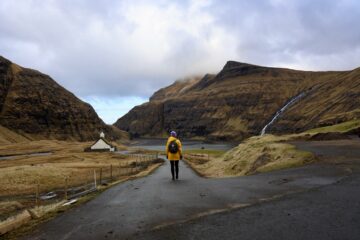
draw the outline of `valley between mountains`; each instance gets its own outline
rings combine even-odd
[[[360,118],[359,104],[360,100],[360,68],[349,71],[336,71],[318,72],[266,67],[237,62],[228,61],[219,73],[213,74],[176,81],[171,85],[155,92],[148,102],[134,108],[127,114],[119,119],[114,125],[119,128],[128,132],[135,137],[165,137],[170,130],[178,131],[181,137],[211,140],[235,140],[240,141],[252,136],[260,134],[262,129],[286,103],[303,92],[303,97],[288,108],[277,121],[267,128],[268,133],[283,134],[302,132],[313,128],[331,125]]]
[[[100,239],[141,236],[146,239],[155,239],[179,224],[185,223],[186,231],[193,231],[187,223],[204,216],[227,212],[260,202],[264,199],[272,199],[291,193],[335,184],[342,179],[354,176],[358,182],[359,151],[352,151],[360,145],[360,70],[315,72],[260,66],[232,61],[227,62],[219,73],[185,78],[155,92],[146,103],[136,106],[112,125],[104,124],[91,105],[81,100],[49,76],[38,71],[20,66],[0,56],[0,177],[2,184],[0,188],[0,220],[5,222],[20,213],[31,211],[31,220],[17,230],[6,232],[5,238],[24,236],[31,239],[53,236],[64,238],[89,239],[89,232]],[[182,196],[174,200],[167,161],[163,157],[165,139],[171,130],[176,131],[184,144],[183,178],[179,182]],[[85,152],[100,138],[118,149],[114,152]],[[67,200],[79,201],[80,215],[73,212],[61,213],[73,207],[60,207]],[[156,213],[147,215],[145,219],[133,216],[127,205],[139,211],[149,211],[155,207],[160,210]],[[169,217],[161,209],[176,206],[183,210]],[[115,225],[125,231],[119,232],[113,229],[114,223],[106,217],[110,212],[117,221]],[[29,235],[40,223],[60,215]],[[158,142],[154,149],[140,142]],[[97,215],[96,205],[109,210]],[[89,231],[77,231],[78,215],[81,219],[79,226]],[[161,189],[170,195],[159,200]],[[207,207],[198,206],[199,198],[205,202]],[[319,154],[319,142],[323,144],[325,150]],[[53,227],[64,220],[64,228]],[[341,152],[350,150],[355,154],[349,156]],[[183,200],[189,200],[189,207],[181,205]],[[141,207],[141,199],[148,199],[147,204]],[[238,183],[245,188],[238,192]],[[117,196],[118,200],[112,202],[112,196]],[[51,201],[46,198],[57,195]],[[80,207],[86,200],[91,202]],[[172,221],[169,226],[163,222]]]

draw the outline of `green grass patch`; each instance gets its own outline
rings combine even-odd
[[[207,152],[218,155],[215,157],[213,156],[203,162],[198,162],[203,159],[191,159],[193,169],[194,168],[204,176],[209,177],[225,177],[249,175],[261,172],[265,172],[300,166],[307,164],[315,160],[314,155],[309,152],[300,151],[294,146],[286,142],[298,135],[290,135],[276,136],[268,134],[261,137],[260,136],[252,137],[243,142],[236,147],[226,152],[225,151],[209,150],[193,150],[189,152],[203,154]]]
[[[349,121],[334,125],[323,127],[312,129],[305,132],[306,133],[318,133],[337,132],[347,132],[360,127],[360,120],[356,119],[358,120],[355,120]]]
[[[222,156],[226,151],[225,150],[221,150],[205,149],[193,149],[189,150],[185,150],[184,153],[185,154],[208,154],[213,156],[216,157]]]

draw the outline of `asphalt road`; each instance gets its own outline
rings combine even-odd
[[[263,203],[254,204],[245,208],[207,216],[155,230],[144,232],[133,238],[140,239],[256,239],[272,239],[276,240],[287,239],[313,239],[320,240],[337,239],[342,240],[349,239],[360,240],[360,141],[331,141],[329,142],[296,142],[298,148],[315,152],[319,157],[321,162],[346,169],[352,172],[349,176],[331,184],[317,188],[310,189],[304,192],[287,195],[277,199]]]
[[[308,217],[299,207],[309,206],[308,214],[312,214],[316,201],[311,201],[311,197],[306,197],[306,194],[317,193],[321,201],[329,201],[328,196],[317,192],[320,187],[331,186],[345,182],[346,176],[350,173],[343,168],[326,164],[319,164],[269,173],[243,177],[220,179],[205,179],[198,176],[186,165],[181,161],[180,168],[180,181],[171,181],[168,161],[150,176],[120,184],[106,191],[96,198],[83,205],[70,210],[42,225],[34,232],[23,239],[31,239],[148,239],[218,239],[223,236],[227,239],[262,239],[271,239],[270,236],[277,237],[272,239],[288,239],[286,231],[292,232],[294,237],[299,237],[295,232],[291,231],[292,226],[302,231],[302,225],[297,225],[296,216],[303,216],[303,225],[307,222]],[[355,178],[354,186],[349,183],[349,188],[356,188],[359,184]],[[283,206],[278,204],[283,201],[289,201]],[[354,196],[349,197],[360,196],[354,189]],[[298,196],[304,196],[302,200],[298,200]],[[358,224],[357,216],[353,224]],[[275,231],[282,228],[285,232]],[[348,203],[348,208],[353,206],[359,208]],[[293,221],[288,222],[292,215]],[[283,219],[283,214],[289,217]],[[343,195],[334,194],[339,197]]]
[[[154,230],[140,234],[132,239],[203,239],[246,239],[267,240],[272,239],[276,240],[287,239],[295,240],[299,239],[304,240],[310,239],[323,240],[336,239],[340,240],[351,239],[356,240],[360,239],[360,176],[356,175],[332,185],[302,193],[286,196],[280,199],[221,214],[216,214],[181,224],[172,225],[159,230]]]

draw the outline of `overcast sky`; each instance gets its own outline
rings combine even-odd
[[[277,66],[309,70],[346,70],[360,67],[360,0],[212,0],[123,0],[0,0],[0,54],[14,62],[26,67],[34,68],[52,76],[55,80],[82,99],[92,104],[102,119],[108,123],[112,123],[134,106],[143,103],[155,90],[170,84],[175,80],[186,76],[218,72],[228,60],[232,60],[270,66]]]

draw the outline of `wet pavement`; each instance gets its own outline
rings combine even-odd
[[[358,240],[360,235],[360,175],[353,175],[348,178],[330,185],[295,194],[291,194],[275,200],[223,213],[211,215],[194,220],[179,224],[175,224],[161,229],[145,232],[133,237],[132,239],[142,240],[147,239],[175,239],[180,240],[197,239],[216,240],[214,239],[271,240],[302,240],[306,239],[327,240]]]
[[[331,239],[350,239],[359,240],[360,232],[360,139],[354,141],[343,140],[339,141],[299,142],[293,143],[300,149],[314,152],[318,157],[320,162],[317,166],[323,165],[322,171],[328,171],[327,167],[331,166],[348,170],[349,175],[333,183],[293,194],[289,194],[271,201],[262,202],[243,208],[207,216],[149,231],[143,232],[133,238],[134,239],[241,239],[272,240],[291,239],[295,240],[308,239],[326,240]],[[282,183],[281,179],[276,183]]]
[[[195,174],[192,169],[182,162],[180,164],[180,181],[171,181],[169,163],[167,162],[150,176],[126,182],[113,187],[92,200],[83,205],[70,210],[42,225],[33,233],[23,239],[127,239],[147,236],[151,239],[159,239],[145,234],[153,229],[162,228],[167,229],[166,225],[175,226],[183,222],[203,216],[210,215],[215,212],[222,212],[239,208],[249,204],[257,204],[264,200],[305,191],[334,183],[344,178],[349,173],[341,168],[319,164],[269,173],[242,177],[219,179],[208,179],[202,178]],[[159,234],[161,238],[168,236]]]

